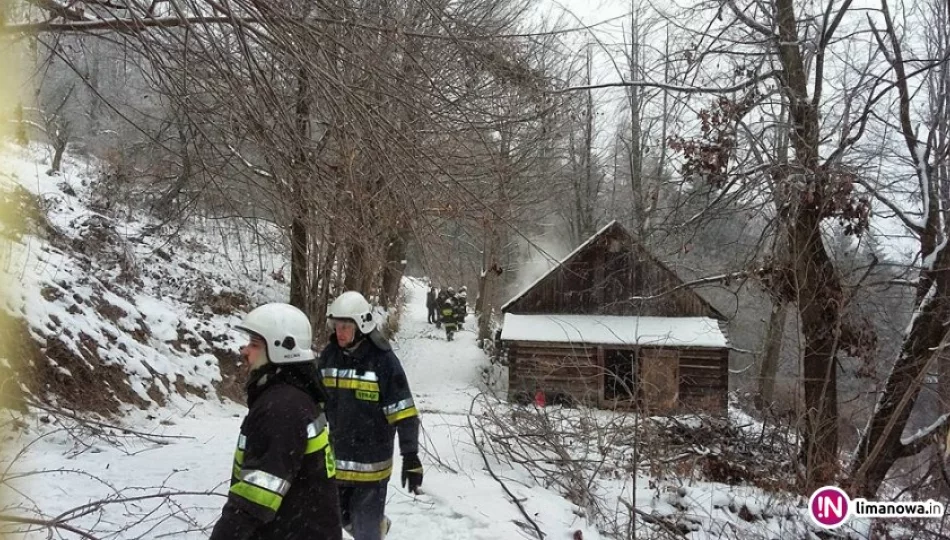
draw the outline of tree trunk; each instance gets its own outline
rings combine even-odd
[[[774,394],[775,382],[779,364],[788,310],[788,303],[779,299],[775,299],[772,306],[765,343],[765,348],[759,376],[759,387],[756,399],[758,408],[765,409],[772,407],[774,400]]]
[[[26,147],[29,143],[29,139],[26,128],[26,124],[24,120],[24,113],[22,104],[18,103],[15,110],[15,115],[16,121],[15,140],[17,144]]]
[[[336,254],[336,245],[328,234],[324,234],[319,244],[313,239],[311,246],[312,259],[309,300],[311,319],[315,339],[325,336],[325,319],[326,309],[330,302],[330,288]]]
[[[500,245],[500,241],[495,222],[489,224],[487,248],[483,258],[483,266],[479,281],[479,299],[478,340],[483,343],[491,337],[491,321],[493,309],[493,297],[495,293],[495,283],[499,277],[495,270],[498,266],[497,257]]]
[[[54,138],[54,155],[51,166],[51,171],[57,173],[61,170],[62,157],[68,146],[68,140],[64,138]]]
[[[836,334],[840,329],[840,308],[842,297],[840,280],[822,242],[821,229],[822,209],[832,201],[824,200],[823,188],[829,182],[819,167],[819,129],[818,96],[809,97],[807,88],[809,80],[798,35],[798,25],[793,0],[776,0],[777,25],[780,37],[778,52],[783,69],[784,92],[789,102],[791,144],[795,151],[796,164],[808,186],[814,186],[813,191],[797,190],[795,197],[795,209],[789,222],[792,269],[793,275],[789,277],[798,306],[805,348],[803,358],[805,425],[803,436],[803,449],[806,472],[803,488],[807,493],[831,481],[838,467],[836,356],[838,345]]]
[[[291,253],[290,304],[306,312],[308,308],[307,303],[309,259],[308,258],[308,237],[304,191],[305,184],[299,176],[294,175],[291,197],[293,212],[291,227]],[[310,108],[308,92],[308,74],[302,66],[297,74],[297,91],[295,109],[295,122],[298,139],[297,162],[299,170],[306,170],[309,158],[303,142],[309,139],[310,129]]]
[[[950,350],[945,349],[941,353],[938,362],[938,379],[939,397],[941,405],[940,411],[944,414],[950,413]]]
[[[383,271],[381,298],[380,302],[383,307],[388,309],[394,306],[398,300],[399,287],[406,268],[407,244],[406,234],[403,230],[392,235],[386,251],[386,262]]]
[[[792,247],[800,319],[804,340],[803,371],[804,401],[806,426],[803,435],[803,448],[806,474],[803,487],[808,493],[832,481],[838,470],[837,350],[839,346],[838,335],[841,324],[840,307],[842,292],[835,270],[822,242],[818,213],[810,209],[800,209],[794,228]]]
[[[307,232],[305,222],[299,217],[295,217],[292,222],[291,231],[291,261],[290,284],[290,304],[306,312],[307,308],[307,279],[308,275],[307,244]]]
[[[630,108],[630,124],[629,171],[633,193],[633,199],[636,238],[641,242],[645,236],[646,224],[645,215],[647,192],[643,183],[643,152],[641,142],[641,103],[642,89],[637,87],[629,87],[628,92],[628,104]],[[640,59],[640,34],[637,8],[633,6],[630,14],[631,32],[631,40],[628,63],[630,80],[643,80]]]
[[[362,290],[365,271],[364,265],[365,261],[365,248],[356,240],[350,244],[347,254],[347,260],[345,268],[344,281],[344,288],[347,290],[356,290],[366,295],[367,291]]]

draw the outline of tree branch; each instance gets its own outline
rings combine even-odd
[[[697,87],[676,85],[646,81],[624,81],[591,85],[575,86],[549,91],[553,94],[559,94],[608,88],[654,88],[688,94],[727,94],[737,92],[751,87],[762,81],[779,75],[781,70],[773,70],[765,74],[752,78],[732,86],[718,88],[712,87]]]
[[[900,208],[887,198],[882,195],[864,179],[859,177],[855,180],[871,193],[873,197],[889,208],[904,224],[909,229],[918,235],[923,233],[923,227],[909,216]]]
[[[5,514],[0,514],[0,522],[14,523],[43,526],[42,527],[60,529],[73,533],[83,538],[91,540],[100,540],[99,538],[89,533],[70,525],[53,520],[47,520],[22,516],[17,516]]]
[[[81,13],[72,9],[53,0],[26,0],[30,3],[40,8],[49,12],[55,16],[63,17],[65,19],[75,21],[82,21],[91,20],[90,18],[85,16]]]
[[[777,37],[774,30],[756,21],[741,11],[735,3],[735,0],[727,0],[726,4],[728,5],[736,17],[746,25],[766,37],[772,39],[776,39]]]
[[[728,282],[737,279],[753,277],[761,277],[771,272],[771,268],[762,267],[758,269],[740,271],[701,278],[683,283],[667,290],[651,296],[643,296],[629,297],[627,301],[637,301],[658,299],[680,290],[689,288],[700,285]]]
[[[85,32],[103,30],[109,30],[124,33],[140,32],[150,28],[168,28],[198,24],[231,24],[235,22],[261,22],[259,17],[249,17],[237,18],[225,16],[200,16],[183,18],[177,17],[124,18],[89,20],[62,22],[53,22],[49,21],[7,25],[0,26],[0,35],[7,34],[36,34],[48,32]]]

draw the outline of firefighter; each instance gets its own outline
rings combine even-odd
[[[446,337],[448,341],[452,341],[454,333],[458,331],[458,319],[456,311],[456,301],[453,287],[448,288],[449,293],[444,301],[441,305],[441,320],[446,332]]]
[[[442,320],[442,310],[447,298],[449,297],[449,292],[452,287],[440,289],[436,297],[435,306],[437,311],[436,316],[436,328],[441,328]]]
[[[328,395],[327,410],[336,458],[336,478],[339,488],[343,525],[355,540],[380,540],[388,531],[391,522],[385,515],[387,484],[392,472],[395,433],[399,433],[399,450],[402,457],[402,485],[415,494],[422,483],[423,468],[418,455],[418,439],[420,422],[407,379],[399,360],[376,327],[370,304],[359,292],[349,291],[336,298],[327,310],[328,323],[333,330],[329,343],[320,355],[319,364],[323,384]]]
[[[338,492],[333,479],[335,469],[333,453],[329,443],[328,423],[322,407],[326,398],[319,384],[311,343],[311,325],[305,313],[288,304],[270,303],[252,310],[236,328],[248,334],[250,341],[239,350],[250,374],[246,387],[248,412],[242,423],[233,465],[230,490],[220,518],[213,530],[210,540],[340,540],[342,536]]]
[[[426,298],[426,306],[428,314],[427,318],[427,322],[431,324],[437,323],[438,316],[437,303],[436,305],[437,292],[434,286],[430,286]]]
[[[464,322],[467,315],[467,287],[462,286],[456,296],[456,311],[458,315],[458,322],[460,329],[464,324]]]

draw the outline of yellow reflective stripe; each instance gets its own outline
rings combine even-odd
[[[418,412],[415,406],[408,408],[386,416],[388,423],[392,424],[401,420],[404,419],[416,416],[418,416]]]
[[[391,476],[392,471],[391,467],[385,470],[374,472],[365,472],[344,470],[336,469],[336,479],[343,481],[372,482],[383,480]]]
[[[321,433],[314,438],[308,439],[307,445],[305,450],[305,454],[311,454],[326,448],[329,444],[329,429],[324,429]]]
[[[241,468],[238,464],[234,464],[232,470],[232,474],[234,479],[236,480],[240,480],[241,472]]]
[[[374,392],[379,392],[379,386],[377,382],[365,381],[350,379],[344,379],[330,378],[324,377],[323,382],[324,386],[328,388],[334,388],[347,389],[362,390]]]
[[[243,465],[245,452],[244,451],[239,449],[235,451],[235,455],[234,459],[236,464],[239,465]]]
[[[280,495],[242,481],[232,485],[229,491],[234,494],[261,506],[265,507],[275,512],[278,510],[282,502],[282,498]]]
[[[333,451],[332,446],[327,446],[325,453],[325,464],[328,478],[334,478],[336,474],[336,464],[335,455]]]

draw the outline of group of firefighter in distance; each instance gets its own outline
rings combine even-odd
[[[436,328],[444,327],[447,341],[452,341],[454,334],[462,329],[467,313],[467,287],[461,286],[457,291],[452,287],[438,289],[431,285],[427,293],[426,304],[428,312],[428,320],[429,324],[435,324]]]

